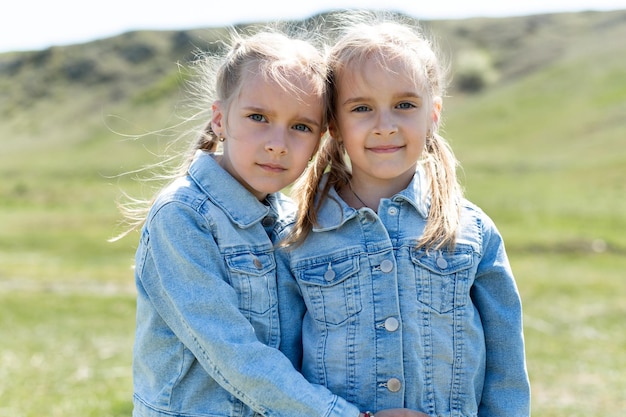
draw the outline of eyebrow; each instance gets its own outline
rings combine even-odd
[[[264,114],[271,113],[267,111],[269,110],[260,107],[254,106],[250,105],[252,106],[242,106],[241,110],[248,112],[262,113]]]
[[[353,98],[349,98],[342,103],[344,105],[352,104],[354,103],[367,101],[368,99],[365,97],[351,97]]]

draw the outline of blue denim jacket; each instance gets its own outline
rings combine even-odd
[[[367,208],[356,210],[346,205],[333,189],[319,211],[318,223],[302,245],[279,253],[279,302],[292,308],[281,317],[284,327],[293,330],[284,333],[282,349],[298,365],[302,360],[302,372],[309,381],[326,386],[334,393],[364,409],[375,411],[387,408],[406,407],[436,416],[522,417],[530,415],[530,390],[525,362],[521,302],[500,235],[490,218],[474,205],[465,200],[461,214],[461,225],[454,251],[425,251],[415,246],[425,226],[429,204],[422,170],[418,170],[408,188],[391,198],[381,200],[377,213]],[[302,348],[295,329],[303,313]],[[296,279],[296,285],[288,272],[280,268],[288,268]]]
[[[358,410],[323,387],[310,385],[277,348],[280,342],[275,257],[271,239],[293,207],[286,198],[278,194],[267,197],[268,206],[261,203],[216,163],[211,155],[199,151],[189,170],[189,174],[165,189],[155,201],[142,231],[136,257],[137,319],[133,366],[134,388],[134,417],[211,416],[251,416],[257,413],[267,416],[357,416]]]

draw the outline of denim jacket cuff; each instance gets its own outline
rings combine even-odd
[[[360,413],[359,409],[357,407],[340,397],[336,397],[335,402],[331,406],[327,414],[323,417],[358,417]]]

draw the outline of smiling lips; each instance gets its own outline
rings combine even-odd
[[[397,151],[404,147],[403,146],[387,145],[382,145],[380,146],[365,148],[369,151],[376,153],[392,153]]]
[[[264,170],[267,171],[274,173],[279,173],[283,172],[287,170],[288,169],[282,166],[282,165],[270,163],[265,163],[267,164],[256,164]]]

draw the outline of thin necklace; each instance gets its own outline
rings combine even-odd
[[[364,207],[369,207],[358,195],[353,189],[350,181],[349,183],[349,187],[350,189],[353,194]]]

